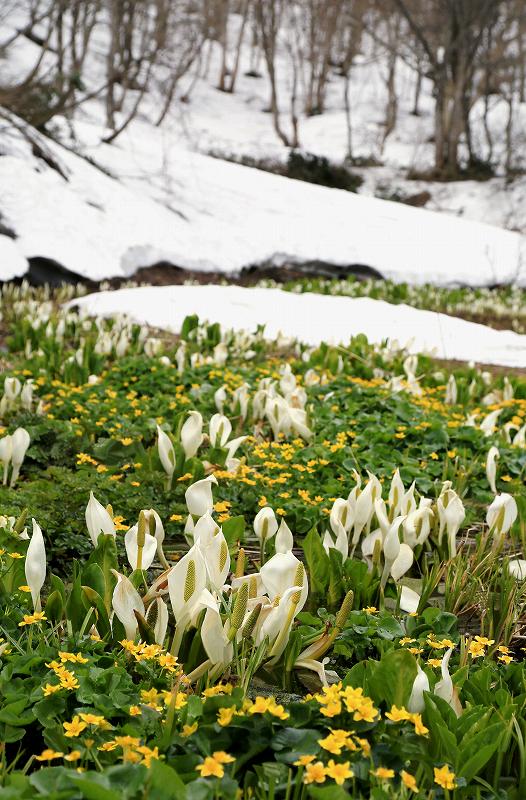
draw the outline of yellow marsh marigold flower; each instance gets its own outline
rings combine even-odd
[[[480,636],[479,637],[478,635],[474,637],[475,641],[481,645],[486,646],[490,646],[494,644],[495,640]]]
[[[45,616],[44,612],[36,612],[31,615],[24,615],[23,620],[19,623],[19,627],[21,627],[37,623],[44,621],[47,621],[47,617]]]
[[[224,751],[216,751],[211,755],[217,762],[222,764],[231,763],[235,762],[235,758],[228,754]]]
[[[414,776],[404,770],[403,769],[400,773],[401,780],[405,787],[414,792],[418,792],[419,790]]]
[[[63,756],[63,752],[58,752],[51,749],[45,749],[40,755],[35,757],[37,761],[50,761],[59,758]]]
[[[469,645],[468,650],[469,653],[472,657],[474,659],[485,656],[485,649],[484,645],[476,641],[472,641]]]
[[[58,651],[60,652],[58,654],[62,663],[70,662],[75,663],[79,663],[83,664],[88,663],[89,659],[84,657],[80,652],[76,654],[72,653]]]
[[[49,683],[42,687],[43,692],[46,697],[51,695],[63,688],[60,684],[53,685]]]
[[[26,593],[30,593],[31,591],[30,587],[26,585],[22,585],[18,587],[18,590],[23,592]]]
[[[249,714],[254,714],[259,713],[263,714],[267,712],[276,717],[283,720],[288,719],[289,715],[285,710],[283,706],[276,703],[276,701],[274,697],[265,698],[261,696],[257,696],[252,705],[248,708]]]
[[[300,758],[296,761],[292,763],[296,766],[297,766],[301,767],[306,766],[314,761],[316,757],[313,755],[308,755],[307,754],[300,756]]]
[[[141,714],[142,713],[140,707],[137,705],[132,705],[129,710],[129,714],[132,716],[137,716]]]
[[[395,773],[393,769],[386,768],[382,767],[378,767],[373,773],[375,776],[381,780],[387,780],[393,778]]]
[[[354,750],[356,747],[352,741],[350,732],[341,730],[331,730],[331,733],[323,739],[318,740],[318,744],[324,749],[333,754],[340,755],[343,748]]]
[[[199,723],[195,722],[191,725],[185,724],[183,728],[181,735],[185,738],[186,738],[192,735],[198,728],[198,724]]]
[[[390,712],[386,712],[385,717],[394,722],[398,722],[407,721],[411,719],[411,714],[403,707],[398,708],[395,704],[391,708]]]
[[[307,764],[305,770],[303,780],[305,784],[322,783],[326,781],[326,769],[321,761]]]
[[[155,759],[157,761],[160,757],[159,752],[157,746],[152,749],[145,745],[137,747],[137,752],[143,755],[143,759],[140,763],[144,764],[147,768],[151,768],[151,761]]]
[[[220,778],[224,776],[224,769],[223,765],[234,762],[236,760],[224,751],[216,751],[210,756],[206,757],[203,764],[197,766],[195,770],[199,771],[202,777],[213,776]]]
[[[90,725],[99,726],[106,722],[104,716],[97,715],[90,713],[80,713],[79,716],[86,724]]]
[[[226,694],[230,695],[233,690],[233,686],[231,683],[221,684],[205,689],[202,693],[203,697],[211,697],[219,695]]]
[[[228,708],[223,708],[219,709],[217,721],[219,725],[223,727],[228,726],[231,722],[236,712],[236,707],[230,707]]]
[[[116,749],[118,745],[115,741],[111,740],[109,741],[104,743],[98,747],[99,752],[100,751],[111,751]]]
[[[328,703],[324,706],[320,708],[320,713],[324,716],[330,718],[337,716],[341,713],[342,709],[342,705],[340,701],[333,701]]]
[[[211,776],[221,778],[224,776],[224,770],[223,766],[219,763],[215,761],[212,757],[206,757],[203,764],[197,765],[195,769],[200,773],[201,777],[207,777]]]
[[[65,736],[69,738],[74,738],[80,735],[87,727],[87,723],[80,719],[79,715],[75,715],[71,722],[64,722],[63,725],[65,732]]]
[[[350,762],[337,763],[332,759],[330,759],[326,768],[326,775],[334,780],[340,787],[345,781],[345,780],[354,776],[353,770],[350,767]]]
[[[62,671],[64,672],[58,673],[60,677],[60,686],[65,689],[70,690],[79,688],[79,683],[77,679],[73,673],[67,670]]]
[[[414,725],[415,734],[424,736],[428,734],[429,730],[423,723],[421,715],[418,713],[414,713],[409,716],[411,721]]]
[[[361,749],[363,754],[367,758],[369,758],[371,751],[371,746],[367,739],[357,737],[356,740],[357,743]]]
[[[447,764],[440,768],[434,766],[434,782],[444,789],[451,790],[456,787],[455,773],[450,770]]]
[[[74,750],[64,756],[64,760],[71,762],[78,760],[81,756],[81,752],[78,750]]]

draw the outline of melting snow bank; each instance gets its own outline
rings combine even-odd
[[[19,250],[14,240],[7,236],[0,234],[0,281],[5,280],[10,280],[24,275],[28,269],[28,263]]]
[[[365,265],[394,280],[418,283],[485,285],[512,283],[526,284],[526,238],[517,233],[395,203],[301,182],[190,152],[174,143],[167,155],[161,132],[137,121],[114,145],[97,144],[89,152],[114,178],[25,125],[25,134],[6,121],[0,123],[3,154],[0,163],[0,214],[17,236],[11,254],[1,251],[0,281],[18,273],[20,258],[45,258],[86,279],[97,280],[116,276],[131,277],[137,269],[164,261],[186,269],[235,273],[248,265],[320,261],[340,266]],[[34,156],[30,142],[36,141],[46,159]]]
[[[396,340],[411,352],[433,354],[438,358],[477,362],[515,367],[526,367],[526,336],[507,331],[498,331],[485,326],[442,314],[366,298],[337,297],[307,293],[298,295],[280,290],[207,285],[203,286],[179,286],[138,288],[92,294],[71,302],[91,315],[106,316],[122,313],[141,323],[178,333],[186,315],[197,314],[202,321],[217,322],[227,329],[254,331],[258,324],[265,324],[265,336],[272,339],[281,334],[315,346],[322,342],[348,344],[351,336],[362,333],[373,343],[381,343],[384,339]]]

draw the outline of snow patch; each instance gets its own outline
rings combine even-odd
[[[348,344],[351,336],[362,333],[373,343],[380,343],[386,339],[395,340],[414,353],[428,353],[440,358],[516,367],[526,367],[526,336],[507,331],[498,331],[485,326],[442,314],[366,298],[337,297],[307,293],[298,295],[277,289],[263,289],[208,285],[197,286],[144,287],[97,293],[72,301],[88,314],[102,316],[124,313],[140,323],[179,333],[185,316],[196,313],[202,321],[217,322],[227,329],[254,331],[258,324],[265,324],[265,336],[272,339],[281,334],[315,346],[322,342]]]
[[[253,263],[272,263],[278,255],[297,262],[318,260],[340,266],[367,265],[392,280],[419,283],[489,285],[500,283],[526,283],[525,238],[517,233],[395,203],[305,183],[190,152],[175,144],[163,149],[164,133],[139,121],[125,133],[117,146],[98,145],[97,160],[121,178],[112,178],[83,159],[47,139],[46,146],[67,170],[67,179],[32,154],[3,156],[0,160],[0,212],[16,232],[18,256],[49,258],[75,274],[95,281],[114,276],[130,277],[136,269],[164,261],[185,269],[234,273]]]
[[[7,281],[22,276],[27,272],[28,266],[28,262],[21,254],[16,242],[11,238],[0,234],[0,281]]]

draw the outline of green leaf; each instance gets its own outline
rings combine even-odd
[[[111,628],[107,612],[101,596],[90,587],[84,585],[82,588],[82,594],[86,610],[90,608],[95,609],[96,619],[96,626],[100,636],[103,638],[110,634]]]
[[[500,740],[497,738],[491,743],[483,746],[470,758],[458,767],[457,774],[461,777],[465,778],[468,783],[481,773],[484,767],[489,761],[497,749]]]
[[[109,616],[111,609],[111,602],[112,594],[116,584],[116,579],[111,570],[119,571],[118,562],[116,540],[113,535],[100,533],[98,538],[97,547],[92,551],[87,564],[97,564],[100,568],[102,572],[104,581],[104,591],[99,593],[103,597],[105,606]]]
[[[158,760],[152,760],[148,775],[148,784],[147,795],[150,800],[185,800],[186,796],[186,789],[185,785],[177,773],[174,769]]]
[[[222,530],[229,548],[233,548],[238,542],[243,542],[245,539],[245,520],[244,516],[240,515],[238,516],[232,517],[222,523]]]
[[[406,650],[401,649],[390,652],[383,656],[380,662],[369,678],[369,690],[376,703],[385,702],[389,709],[393,704],[399,707],[407,704],[417,672],[416,658]]]
[[[45,604],[45,613],[47,617],[53,624],[57,624],[62,618],[64,613],[65,607],[62,596],[59,591],[55,590],[49,595]]]
[[[316,595],[322,595],[326,592],[329,582],[329,559],[323,547],[321,539],[315,527],[308,532],[303,542],[303,548],[306,560],[312,593]]]

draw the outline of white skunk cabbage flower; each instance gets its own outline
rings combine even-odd
[[[172,442],[167,434],[157,424],[157,431],[158,439],[157,443],[159,456],[162,466],[168,477],[170,484],[175,468],[175,454]]]
[[[147,622],[153,629],[156,643],[162,646],[166,635],[169,618],[169,614],[167,605],[161,597],[157,597],[149,604],[145,617]]]
[[[233,658],[233,645],[228,636],[227,632],[229,625],[228,621],[223,625],[219,611],[219,605],[210,592],[204,591],[201,597],[203,605],[206,609],[205,616],[200,630],[201,640],[206,653],[213,665],[229,665]]]
[[[33,518],[33,533],[27,551],[25,562],[25,571],[26,581],[31,591],[31,595],[35,611],[40,611],[41,607],[40,592],[44,583],[46,574],[46,557],[45,546],[42,531],[37,523]]]
[[[486,436],[488,436],[492,434],[496,428],[497,419],[502,412],[503,408],[493,411],[484,418],[479,426]]]
[[[517,580],[522,581],[526,580],[526,560],[522,559],[515,559],[509,561],[507,566],[509,574]]]
[[[406,586],[402,586],[400,596],[399,603],[400,609],[407,613],[417,613],[421,598],[418,593]]]
[[[185,500],[189,513],[193,516],[202,517],[208,512],[212,512],[214,503],[212,492],[212,484],[217,484],[217,480],[213,474],[190,485],[185,492]]]
[[[388,500],[389,507],[392,513],[393,517],[398,515],[400,510],[402,499],[405,493],[405,488],[400,475],[398,467],[394,474],[391,482]]]
[[[129,579],[125,576],[112,569],[111,571],[117,579],[117,583],[114,590],[112,598],[112,606],[116,616],[123,625],[126,633],[126,638],[133,641],[135,637],[137,629],[137,620],[133,611],[137,611],[144,616],[144,605],[141,597]]]
[[[278,530],[276,534],[275,545],[275,549],[276,553],[286,553],[292,551],[294,545],[293,534],[284,519],[282,519]]]
[[[227,397],[226,389],[224,385],[215,391],[214,396],[214,403],[219,413],[222,414]]]
[[[210,442],[212,447],[224,447],[228,440],[232,431],[232,425],[229,419],[224,415],[219,413],[212,416],[209,423],[209,432]]]
[[[157,554],[159,559],[166,569],[170,566],[166,561],[162,547],[165,537],[165,530],[161,519],[158,513],[153,508],[148,510],[143,510],[148,526],[148,532],[155,537],[157,544]]]
[[[491,490],[493,494],[497,494],[496,485],[496,470],[497,472],[496,461],[500,458],[500,453],[497,447],[493,446],[488,451],[486,462],[486,475]]]
[[[259,511],[254,520],[253,525],[254,531],[260,543],[263,544],[277,533],[278,528],[278,524],[273,508],[266,506]]]
[[[168,573],[168,589],[173,612],[177,623],[188,624],[194,620],[201,607],[199,603],[199,597],[207,582],[207,574],[205,561],[198,545],[193,545],[187,553]]]
[[[21,389],[21,383],[19,379],[15,377],[6,377],[4,383],[4,395],[9,403],[13,403],[16,399],[20,393]]]
[[[344,529],[347,533],[353,525],[353,518],[350,501],[342,498],[336,498],[331,509],[329,520],[330,526],[334,534],[337,535],[341,525]]]
[[[12,467],[10,486],[13,487],[18,477],[20,470],[20,468],[24,460],[26,452],[30,444],[30,434],[23,428],[17,428],[11,437],[12,451],[11,459]]]
[[[157,542],[156,538],[147,532],[143,532],[141,537],[139,534],[139,524],[136,524],[127,531],[124,537],[124,541],[127,557],[132,570],[140,569],[145,570],[149,569],[155,557],[157,550]]]
[[[301,593],[298,602],[298,613],[306,602],[308,594],[308,582],[306,572],[304,566],[291,551],[284,553],[277,553],[264,564],[260,569],[260,576],[267,593],[272,602],[278,597],[283,597],[286,591],[293,586],[301,586]],[[301,585],[298,579],[301,574]]]
[[[195,539],[204,559],[209,580],[211,587],[218,592],[222,592],[227,577],[230,571],[231,559],[227,542],[221,529],[215,524],[210,515],[207,515],[213,524],[213,528],[207,525],[198,534],[198,530],[201,520],[206,520],[206,515],[196,524],[195,535]]]
[[[194,457],[203,441],[203,419],[201,414],[196,411],[191,411],[181,429],[180,436],[182,446],[187,459]]]
[[[399,580],[411,567],[413,563],[414,557],[412,548],[407,543],[401,543],[399,551],[397,556],[391,567],[390,574],[395,582]]]
[[[446,387],[445,402],[448,405],[455,405],[457,402],[457,398],[458,394],[456,381],[454,376],[455,375],[451,374]]]
[[[508,533],[517,518],[518,514],[517,504],[513,496],[506,493],[498,494],[489,507],[487,512],[486,521],[490,531],[493,531],[494,538],[498,539]]]
[[[454,648],[449,648],[444,654],[441,663],[441,669],[442,679],[434,686],[434,694],[447,702],[453,710],[458,718],[462,712],[462,708],[455,688],[450,675],[448,666],[451,655]]]
[[[203,547],[205,547],[207,543],[220,529],[209,511],[208,511],[194,523],[192,528],[193,542],[197,545],[203,538]]]
[[[437,501],[437,507],[439,519],[439,532],[438,539],[440,545],[444,531],[447,531],[449,556],[452,558],[456,556],[456,536],[465,517],[465,510],[462,501],[455,491],[450,488],[450,482],[445,482],[441,493]]]
[[[12,454],[12,439],[11,435],[7,435],[0,439],[0,462],[2,462],[4,468],[3,475],[3,484],[6,485],[8,478],[8,471],[11,460]]]
[[[322,544],[327,554],[329,554],[329,549],[336,549],[342,556],[344,562],[348,557],[348,537],[343,525],[340,524],[338,532],[334,541],[331,534],[327,531],[325,532]],[[362,543],[362,549],[363,547],[363,541]]]
[[[411,713],[422,713],[425,707],[424,696],[424,692],[430,691],[430,687],[429,680],[426,674],[422,669],[418,663],[417,666],[417,675],[414,680],[410,697],[407,704],[407,710]]]
[[[388,577],[392,567],[400,553],[401,545],[398,532],[400,526],[404,519],[404,516],[397,516],[394,520],[383,542],[384,568],[381,580],[381,585],[383,589],[387,582]]]
[[[96,548],[99,535],[102,533],[115,536],[115,525],[111,516],[107,510],[95,497],[92,491],[90,491],[90,498],[85,512],[86,524],[93,544]]]

